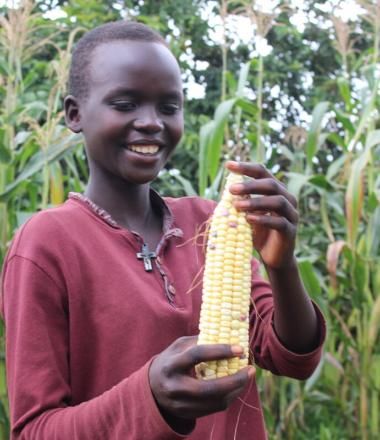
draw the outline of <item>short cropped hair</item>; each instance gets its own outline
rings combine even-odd
[[[82,37],[75,46],[72,56],[71,64],[69,74],[68,90],[69,94],[81,99],[87,97],[89,89],[89,68],[93,52],[95,48],[104,43],[121,40],[126,40],[148,42],[156,42],[168,47],[167,43],[160,34],[144,24],[132,21],[120,20],[122,21],[111,22],[97,27],[91,30]]]

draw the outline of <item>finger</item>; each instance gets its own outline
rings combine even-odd
[[[251,177],[256,179],[260,179],[268,177],[274,178],[270,172],[264,165],[256,163],[248,162],[244,162],[228,161],[225,166],[231,171]]]
[[[266,227],[266,228],[275,230],[294,236],[296,229],[295,225],[291,223],[286,219],[284,217],[280,217],[268,215],[247,214],[247,221],[252,224]]]
[[[188,371],[198,364],[204,362],[242,356],[244,352],[242,347],[233,345],[223,344],[209,344],[207,345],[201,345],[191,346],[183,352],[177,355],[175,361],[177,371]]]
[[[276,179],[272,177],[272,178],[255,179],[251,179],[246,181],[242,183],[231,185],[230,190],[232,194],[244,196],[245,195],[280,195],[290,202],[295,209],[297,206],[297,199],[293,195],[289,193],[284,185]]]
[[[238,396],[242,395],[247,387],[249,380],[243,385],[236,388],[232,391],[225,395],[217,393],[216,395],[212,393],[212,397],[204,397],[205,394],[203,392],[201,399],[199,396],[192,398],[188,398],[182,402],[186,408],[186,411],[182,411],[181,413],[186,415],[186,417],[195,418],[201,417],[217,412],[226,410],[230,405]]]
[[[177,339],[171,344],[170,349],[176,351],[184,351],[189,348],[196,345],[197,343],[198,336],[185,336]]]
[[[277,196],[255,197],[237,201],[233,204],[237,209],[251,213],[256,214],[269,212],[270,213],[274,213],[280,217],[284,217],[293,224],[298,224],[299,216],[297,211],[291,203],[282,195],[275,195]]]
[[[186,418],[195,418],[203,416],[226,409],[235,398],[242,393],[247,385],[253,378],[255,374],[255,369],[252,365],[243,369],[237,373],[228,377],[214,380],[202,380],[194,379],[188,376],[182,376],[180,383],[170,393],[171,404],[172,408],[177,408],[182,417],[186,414]]]
[[[189,397],[203,401],[213,401],[213,402],[226,399],[229,401],[234,397],[241,393],[250,381],[255,376],[255,368],[252,366],[248,366],[232,375],[217,379],[203,380],[198,380],[196,385],[189,394]]]

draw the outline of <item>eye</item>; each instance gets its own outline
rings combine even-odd
[[[161,103],[159,107],[160,112],[167,115],[172,115],[179,111],[180,109],[180,105],[176,103]]]
[[[117,100],[119,101],[115,101],[111,102],[111,106],[116,110],[122,112],[126,112],[135,110],[137,108],[137,104],[135,102],[123,100]]]

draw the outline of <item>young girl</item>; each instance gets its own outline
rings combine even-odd
[[[65,100],[66,123],[71,130],[84,136],[91,176],[84,194],[72,194],[62,206],[38,213],[19,230],[7,255],[2,279],[3,309],[6,324],[7,372],[12,430],[11,439],[40,440],[168,440],[186,438],[193,440],[266,439],[266,434],[252,367],[248,367],[231,376],[208,381],[195,379],[194,366],[199,362],[239,356],[242,347],[225,345],[196,345],[202,286],[190,289],[204,264],[204,250],[192,240],[212,213],[215,203],[195,197],[162,198],[149,187],[173,152],[183,133],[183,95],[179,66],[162,37],[144,25],[123,21],[103,25],[87,33],[77,45],[73,55],[68,96]],[[237,195],[262,195],[246,199],[237,207],[245,212],[255,231],[254,242],[267,271],[270,284],[259,277],[258,261],[253,260],[251,331],[251,348],[256,364],[277,374],[303,379],[311,374],[319,361],[325,330],[323,317],[304,291],[293,254],[298,216],[294,197],[260,164],[229,162],[227,168],[250,177],[246,183],[230,188]]]

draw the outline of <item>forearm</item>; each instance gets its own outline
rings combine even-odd
[[[276,269],[266,268],[272,288],[274,301],[274,327],[277,335],[283,344],[290,350],[299,353],[306,353],[311,351],[317,347],[319,340],[319,333],[317,317],[312,303],[305,290],[300,277],[295,257],[292,264],[283,269]]]
[[[163,420],[156,406],[149,387],[148,374],[148,363],[132,375],[104,393],[88,401],[76,406],[52,409],[36,416],[33,420],[26,424],[20,420],[13,428],[11,439],[18,440],[36,439],[43,440],[51,439],[62,440],[95,440],[114,439],[141,438],[153,440],[178,440],[184,437],[173,431]]]

